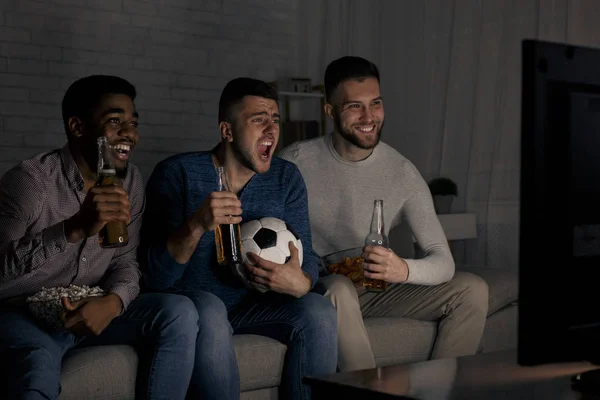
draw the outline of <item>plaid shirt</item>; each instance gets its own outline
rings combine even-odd
[[[119,296],[125,309],[139,293],[140,272],[137,259],[137,249],[139,242],[139,234],[145,203],[143,180],[137,167],[130,164],[122,185],[128,193],[131,204],[131,221],[128,227],[129,241],[127,246],[114,249],[104,249],[99,246],[97,235],[72,244],[67,241],[64,232],[64,221],[78,212],[86,195],[82,177],[67,145],[61,149],[41,154],[24,161],[7,172],[0,180],[0,301],[21,299],[35,293],[45,287],[65,287],[71,284],[79,285],[98,286]]]

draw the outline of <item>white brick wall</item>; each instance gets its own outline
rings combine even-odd
[[[138,90],[137,105],[141,115],[140,141],[133,158],[147,179],[157,161],[177,152],[210,149],[218,140],[216,117],[220,90],[229,79],[239,76],[249,76],[272,81],[281,76],[294,75],[297,70],[296,34],[297,0],[4,0],[0,0],[0,175],[22,159],[64,144],[66,139],[62,128],[60,102],[69,84],[79,77],[98,73],[119,75],[131,81]]]

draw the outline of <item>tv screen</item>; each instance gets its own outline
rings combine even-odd
[[[555,362],[588,361],[600,365],[600,53],[598,49],[526,39],[522,44],[522,89],[520,213],[519,278],[518,360],[520,365],[532,365]]]

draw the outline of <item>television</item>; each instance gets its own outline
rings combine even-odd
[[[520,199],[518,356],[519,365],[534,365],[559,362],[586,361],[600,365],[600,225],[600,49],[527,39],[522,42],[521,164]]]

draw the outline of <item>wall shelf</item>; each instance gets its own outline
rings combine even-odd
[[[295,92],[283,91],[279,91],[278,94],[280,96],[290,97],[305,98],[322,98],[325,96],[321,93],[317,92],[306,93],[308,92]]]
[[[324,86],[322,85],[311,86],[312,92],[300,92],[281,90],[277,91],[279,98],[279,107],[282,114],[281,136],[277,147],[276,152],[296,141],[314,137],[324,135],[326,128],[326,116],[324,110],[325,101]],[[298,119],[292,119],[290,103],[296,103],[301,110],[313,109],[308,114],[315,115],[316,119],[312,119],[305,114]],[[313,105],[309,103],[304,103],[309,100],[318,102]]]

